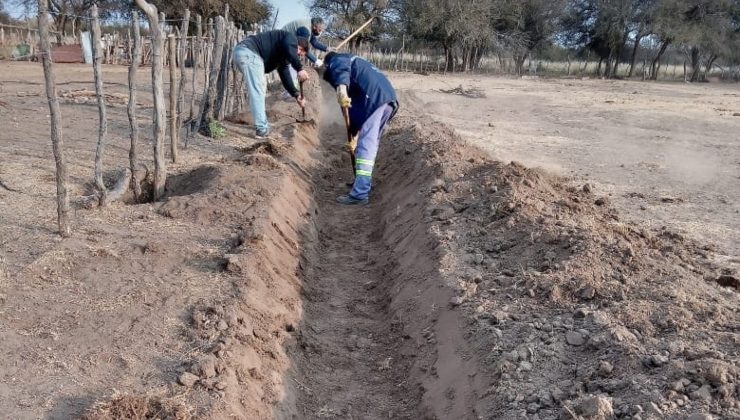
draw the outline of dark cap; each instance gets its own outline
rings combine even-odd
[[[298,45],[304,49],[308,49],[310,35],[309,31],[305,28],[303,27],[299,27],[296,32],[296,36],[298,41]]]

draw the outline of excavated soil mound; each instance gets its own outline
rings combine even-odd
[[[590,185],[575,187],[565,180],[513,163],[494,162],[475,148],[469,146],[443,126],[404,115],[385,143],[379,188],[386,214],[404,214],[409,207],[396,207],[404,195],[415,195],[413,205],[425,205],[423,220],[388,223],[381,234],[395,237],[390,243],[403,244],[398,253],[418,253],[424,243],[407,242],[415,224],[425,224],[434,236],[444,281],[455,293],[444,305],[465,315],[466,323],[463,333],[469,346],[457,349],[478,361],[467,380],[448,389],[449,406],[435,412],[440,418],[460,404],[460,417],[509,418],[555,418],[575,414],[590,418],[608,418],[603,413],[591,415],[589,405],[597,400],[608,404],[615,416],[680,418],[696,412],[711,412],[728,419],[740,415],[738,400],[738,295],[735,289],[721,287],[716,281],[733,275],[709,264],[710,250],[665,229],[653,233],[620,221],[619,216]],[[431,331],[449,335],[446,327],[430,319]],[[400,301],[397,306],[407,314],[416,312]],[[419,288],[440,287],[427,279]],[[437,359],[438,371],[449,362]],[[429,399],[430,405],[440,407],[439,400]],[[413,274],[407,271],[405,281],[413,281]],[[388,193],[399,196],[386,202]]]

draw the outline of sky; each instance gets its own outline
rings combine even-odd
[[[280,28],[285,24],[293,20],[301,18],[309,18],[309,13],[302,0],[269,0],[268,2],[274,6],[275,11],[279,10],[276,28]]]

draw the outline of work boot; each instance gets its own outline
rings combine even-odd
[[[368,198],[360,199],[355,198],[350,196],[351,195],[342,195],[336,198],[337,203],[345,205],[364,205],[368,204],[369,200]]]

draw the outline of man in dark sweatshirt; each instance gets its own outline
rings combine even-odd
[[[324,58],[325,69],[323,78],[336,89],[338,102],[341,108],[348,108],[350,133],[355,137],[359,137],[355,146],[351,144],[355,158],[355,179],[350,192],[337,198],[338,203],[348,205],[363,205],[368,203],[372,182],[372,174],[381,136],[387,123],[392,119],[399,107],[395,91],[387,77],[368,61],[354,55],[331,52]]]
[[[289,71],[289,65],[297,71],[299,82],[308,81],[308,74],[303,68],[300,58],[305,55],[309,44],[309,34],[298,31],[298,35],[281,30],[274,30],[251,35],[236,45],[233,52],[234,62],[243,75],[249,92],[250,107],[256,128],[256,138],[265,138],[269,133],[269,126],[265,109],[266,83],[265,74],[277,69],[283,86],[296,100],[300,107],[305,107],[305,99],[301,97],[293,81]]]

